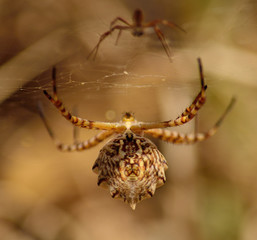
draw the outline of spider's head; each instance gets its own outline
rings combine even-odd
[[[122,121],[120,122],[124,123],[124,124],[126,128],[126,129],[130,129],[134,122],[135,123],[137,122],[134,117],[133,113],[129,112],[126,112],[123,114]]]
[[[135,123],[136,121],[133,114],[130,112],[125,112],[123,115],[122,119],[122,123],[124,123],[124,124],[128,130],[129,129],[130,129],[132,125],[132,123]]]
[[[131,112],[126,112],[123,114],[122,121],[122,122],[126,122],[124,123],[129,122],[134,122],[135,121],[134,114]]]

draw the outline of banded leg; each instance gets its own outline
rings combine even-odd
[[[144,131],[144,133],[152,136],[153,137],[158,138],[164,141],[171,142],[175,144],[191,144],[193,143],[202,141],[207,139],[215,134],[226,116],[235,104],[235,98],[232,98],[232,99],[229,105],[214,126],[205,133],[182,134],[168,130],[164,129],[151,129]]]
[[[38,104],[38,106],[39,114],[51,138],[52,138],[56,145],[59,150],[64,151],[81,151],[96,146],[96,145],[104,140],[114,134],[114,132],[112,131],[102,131],[98,134],[88,140],[80,142],[77,142],[76,139],[75,140],[76,142],[73,144],[64,144],[57,140],[45,117],[43,111],[41,104]]]
[[[90,129],[105,130],[116,130],[116,132],[120,132],[126,129],[126,127],[120,123],[119,122],[113,123],[104,122],[94,121],[89,120],[80,118],[73,115],[68,111],[66,109],[62,102],[63,101],[60,101],[57,95],[56,78],[56,68],[53,68],[52,74],[53,84],[53,98],[45,89],[43,92],[48,99],[52,102],[55,107],[59,110],[63,117],[64,117],[70,122],[74,125],[77,126],[84,128]]]
[[[138,124],[131,127],[131,130],[137,131],[138,130],[144,130],[158,128],[164,128],[177,126],[182,125],[188,122],[195,117],[195,116],[200,109],[204,104],[206,100],[206,93],[207,85],[205,85],[203,74],[203,70],[200,58],[199,57],[198,62],[200,75],[201,89],[199,93],[194,100],[190,106],[186,108],[184,112],[178,117],[174,120],[170,120],[161,122],[153,122],[148,123],[138,122]]]
[[[55,139],[54,140],[56,145],[59,150],[64,151],[72,152],[73,151],[82,151],[90,148],[95,146],[115,133],[112,131],[101,131],[100,133],[89,139],[85,141],[77,142],[73,144],[64,144],[59,141]]]
[[[197,112],[201,107],[201,103],[203,106],[206,96],[205,98],[204,92],[207,88],[207,85],[205,85],[204,80],[203,70],[202,63],[200,58],[197,59],[198,63],[199,71],[201,86],[201,91],[189,107],[185,109],[185,111],[180,115],[183,116],[187,116],[191,114],[194,108]],[[203,100],[199,102],[198,103],[198,99]]]

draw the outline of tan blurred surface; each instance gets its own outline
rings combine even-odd
[[[0,240],[23,240],[38,239],[42,240],[123,239],[135,239],[218,240],[255,240],[257,236],[257,139],[257,94],[256,1],[239,0],[223,1],[214,0],[204,1],[184,1],[180,3],[168,1],[105,1],[80,1],[74,0],[48,1],[13,1],[1,0],[0,5],[0,43],[0,97],[1,101],[0,112]],[[121,114],[126,111],[133,111],[139,121],[166,120],[177,117],[191,102],[198,92],[200,87],[196,57],[202,57],[207,86],[207,102],[198,116],[198,129],[203,132],[212,126],[226,107],[233,95],[237,98],[237,103],[215,136],[205,142],[190,146],[179,146],[155,141],[168,161],[167,182],[157,190],[153,198],[140,202],[135,211],[121,201],[112,199],[109,193],[97,186],[97,176],[90,170],[103,144],[81,153],[62,153],[56,149],[37,113],[37,102],[42,102],[46,116],[59,139],[66,143],[72,143],[72,127],[54,108],[42,93],[43,88],[51,91],[51,66],[57,66],[58,89],[60,97],[69,109],[77,109],[78,115],[92,120],[119,121]],[[108,37],[101,45],[95,61],[87,60],[87,56],[97,42],[101,33],[108,30],[110,22],[119,15],[130,21],[133,10],[138,7],[144,10],[146,21],[162,18],[174,21],[186,30],[186,34],[162,27],[170,43],[174,61],[170,63],[157,37],[152,31],[140,38],[135,38],[128,32],[123,32],[118,46],[114,46],[117,32]],[[181,132],[194,132],[194,122],[175,129]],[[98,132],[80,129],[80,139],[87,139]]]

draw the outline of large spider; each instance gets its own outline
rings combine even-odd
[[[167,43],[164,35],[158,26],[158,24],[166,25],[167,26],[172,28],[176,28],[184,32],[185,32],[185,30],[181,28],[181,27],[174,23],[166,20],[159,19],[146,23],[143,22],[143,14],[142,10],[138,9],[137,8],[134,12],[132,20],[132,24],[131,24],[124,19],[120,17],[116,17],[111,23],[110,26],[110,30],[102,34],[97,44],[87,57],[89,58],[94,52],[94,56],[93,59],[95,59],[101,42],[115,30],[119,30],[115,45],[116,43],[116,46],[123,30],[131,30],[132,35],[135,36],[139,37],[143,35],[144,33],[144,29],[147,28],[153,28],[156,34],[161,42],[164,49],[170,61],[171,61],[171,52],[168,44]],[[119,21],[125,24],[126,25],[114,25]]]
[[[231,102],[220,118],[213,127],[204,133],[181,134],[176,132],[165,129],[165,128],[178,126],[186,123],[193,119],[206,100],[206,90],[207,86],[204,81],[201,59],[198,59],[199,70],[200,72],[201,90],[190,106],[186,108],[184,112],[174,120],[158,122],[138,122],[130,112],[126,112],[123,116],[121,122],[107,122],[93,121],[74,116],[67,110],[57,95],[56,80],[56,72],[54,67],[52,76],[53,80],[53,97],[44,89],[45,96],[49,99],[65,118],[74,125],[84,128],[101,130],[100,133],[86,141],[76,143],[69,145],[63,144],[56,139],[41,111],[41,116],[51,137],[54,139],[59,150],[66,151],[81,151],[95,146],[107,138],[113,136],[104,146],[100,151],[99,155],[93,166],[93,171],[98,174],[98,185],[109,189],[110,193],[113,198],[120,198],[127,202],[134,210],[137,203],[146,198],[152,197],[155,193],[155,189],[163,185],[166,181],[165,172],[168,168],[167,163],[164,157],[154,144],[147,138],[143,135],[148,135],[152,137],[176,144],[190,144],[202,141],[214,135],[225,117],[234,104],[235,100],[233,97]]]

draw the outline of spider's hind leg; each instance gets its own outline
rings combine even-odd
[[[41,103],[39,101],[38,106],[38,108],[39,114],[48,132],[48,133],[53,140],[57,148],[62,151],[70,151],[68,152],[75,151],[80,151],[96,146],[96,145],[112,135],[113,135],[114,132],[112,131],[107,131],[109,130],[102,131],[98,134],[91,138],[85,141],[78,141],[77,136],[77,130],[74,130],[73,134],[74,138],[74,143],[72,144],[64,144],[59,141],[54,134],[54,133],[50,127],[50,126],[43,112],[43,108]]]
[[[151,129],[144,131],[145,133],[150,135],[153,137],[158,138],[164,141],[170,142],[176,144],[191,144],[197,142],[203,141],[214,135],[229,112],[230,112],[234,105],[236,100],[235,98],[232,98],[229,105],[218,120],[213,127],[206,132],[204,133],[199,133],[197,132],[189,134],[181,134],[177,132],[164,129]]]

